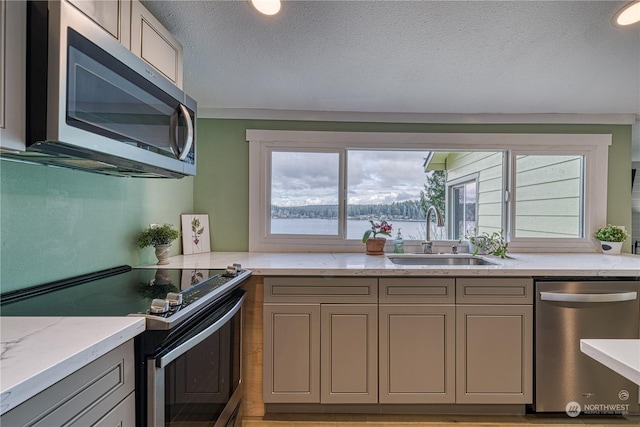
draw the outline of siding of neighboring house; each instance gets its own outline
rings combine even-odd
[[[479,233],[486,232],[490,233],[501,230],[502,206],[502,179],[503,171],[502,160],[503,154],[499,152],[453,152],[447,158],[446,162],[447,182],[455,181],[478,174],[477,201],[477,228]]]
[[[523,155],[516,158],[516,187],[515,192],[516,210],[515,237],[579,237],[581,233],[581,177],[582,165],[580,156]],[[446,160],[447,183],[478,175],[477,215],[478,231],[491,233],[501,229],[502,202],[502,153],[482,152],[452,152]]]
[[[532,156],[518,156],[516,160],[516,191],[515,195],[516,205],[515,237],[582,237],[581,232],[582,156],[570,156],[534,155]]]

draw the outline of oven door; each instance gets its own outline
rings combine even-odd
[[[188,422],[190,426],[231,426],[235,424],[241,396],[241,339],[242,315],[241,309],[245,296],[243,290],[237,290],[229,298],[190,328],[170,345],[157,352],[155,356],[147,357],[147,426],[154,427],[176,425],[182,422]]]

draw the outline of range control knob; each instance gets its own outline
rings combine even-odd
[[[169,301],[168,301],[164,299],[153,299],[151,303],[150,309],[150,313],[155,314],[161,314],[166,312],[169,311]]]
[[[171,307],[177,306],[181,305],[183,301],[183,297],[181,293],[177,293],[171,292],[166,295],[166,299]]]
[[[238,268],[235,266],[228,266],[226,269],[225,276],[236,276],[238,273]]]

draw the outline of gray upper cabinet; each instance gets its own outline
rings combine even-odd
[[[141,4],[139,0],[132,0],[131,15],[131,51],[143,59],[168,79],[181,89],[183,85],[183,50],[182,46],[160,22]]]
[[[26,1],[0,0],[0,134],[0,151],[25,151],[25,132],[26,50]]]

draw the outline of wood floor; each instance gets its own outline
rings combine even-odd
[[[531,427],[535,426],[556,427],[583,425],[594,427],[622,425],[635,426],[640,426],[640,416],[619,417],[615,416],[589,416],[573,418],[560,415],[487,416],[455,415],[358,415],[324,414],[320,415],[306,414],[275,414],[262,417],[244,417],[241,427],[389,427],[473,427],[477,426],[486,427],[507,427],[512,426]]]

